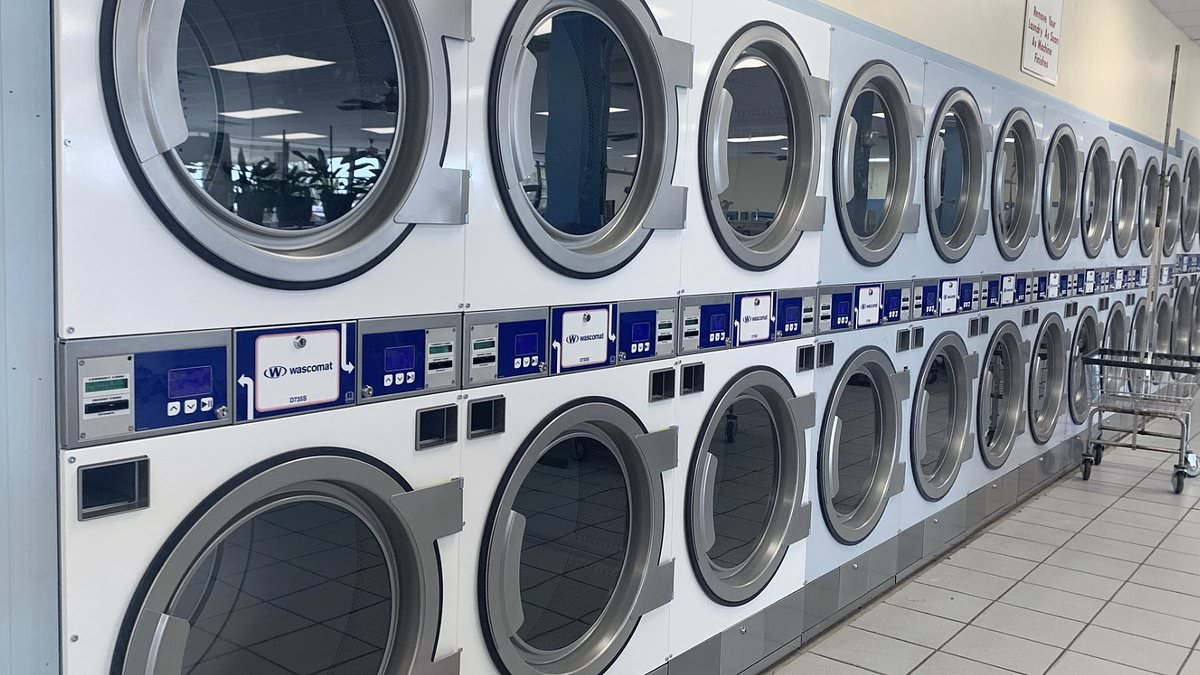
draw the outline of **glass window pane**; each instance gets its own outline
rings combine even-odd
[[[992,447],[998,440],[1004,429],[1011,391],[1009,393],[1011,358],[1005,343],[999,343],[988,360],[985,380],[990,386],[981,393],[981,416],[986,423],[985,444]]]
[[[177,160],[196,186],[219,204],[245,221],[277,229],[304,230],[318,227],[345,215],[370,193],[387,161],[401,117],[402,89],[389,30],[374,0],[264,0],[248,3],[231,0],[186,0],[179,36],[178,61],[180,90],[190,138],[176,149]]]
[[[526,48],[536,58],[537,67],[533,86],[530,121],[534,174],[520,177],[526,197],[548,224],[566,235],[586,235],[598,232],[612,221],[625,203],[633,186],[642,147],[642,103],[635,71],[622,41],[602,19],[584,12],[567,11],[545,19],[530,39]]]
[[[935,209],[935,214],[938,231],[944,238],[950,238],[958,231],[962,217],[967,208],[966,197],[971,159],[967,135],[963,129],[960,116],[952,110],[944,118],[938,132],[943,148],[938,174],[941,198]]]
[[[878,469],[883,441],[881,437],[883,424],[881,403],[873,380],[867,374],[855,373],[848,380],[838,403],[835,414],[841,419],[841,437],[837,452],[837,465],[839,489],[832,499],[833,505],[839,514],[846,516],[852,515],[865,501]]]
[[[765,406],[754,398],[744,397],[735,401],[715,422],[719,427],[707,450],[718,460],[713,502],[715,541],[707,554],[717,565],[730,568],[740,565],[748,559],[765,533],[773,509],[778,480],[779,441],[773,419]]]
[[[999,211],[997,215],[1002,237],[1005,242],[1014,245],[1019,243],[1019,238],[1023,233],[1018,231],[1019,221],[1020,202],[1027,179],[1025,175],[1024,147],[1016,130],[1009,130],[1001,147],[1001,156],[997,166],[1001,173],[999,178],[1000,200]]]
[[[603,443],[591,437],[581,436],[559,441],[542,456],[522,484],[514,500],[513,509],[527,518],[520,564],[520,595],[525,619],[517,634],[531,648],[550,651],[565,648],[581,638],[595,623],[612,598],[625,561],[629,528],[629,498],[626,478],[616,457]]]
[[[243,675],[247,673],[304,672],[379,672],[390,643],[394,602],[391,579],[381,546],[368,526],[349,510],[325,501],[299,501],[264,511],[245,522],[218,543],[205,552],[173,599],[168,613],[187,620],[191,626],[185,648],[183,672],[199,675]]]
[[[931,363],[922,386],[925,398],[924,421],[924,455],[919,458],[921,473],[928,478],[934,478],[942,468],[950,452],[951,436],[957,415],[956,404],[956,393],[953,368],[944,354],[938,354]]]
[[[1050,380],[1053,355],[1053,342],[1047,332],[1038,343],[1035,351],[1031,368],[1031,397],[1030,406],[1039,423],[1044,422],[1048,411],[1054,403],[1049,396]]]
[[[1047,181],[1045,201],[1045,220],[1050,226],[1051,237],[1058,237],[1061,233],[1060,213],[1064,192],[1064,187],[1070,179],[1067,175],[1069,161],[1066,156],[1066,148],[1064,143],[1057,143],[1051,155],[1047,173]]]
[[[781,79],[769,62],[747,51],[737,62],[727,77],[724,87],[733,100],[727,147],[729,180],[727,189],[719,194],[720,207],[730,225],[740,234],[747,237],[758,236],[768,229],[774,221],[786,195],[794,148],[788,103]]]
[[[859,95],[851,110],[851,115],[857,124],[857,135],[844,141],[853,143],[850,167],[843,169],[851,172],[850,177],[854,194],[845,202],[850,224],[857,235],[868,239],[878,233],[887,214],[890,203],[896,158],[892,116],[882,96],[869,87]]]

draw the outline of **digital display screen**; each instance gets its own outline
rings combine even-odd
[[[785,323],[795,323],[800,321],[801,315],[801,306],[792,305],[785,308]]]
[[[212,393],[213,381],[211,366],[198,366],[169,370],[167,374],[167,392],[170,399],[191,397],[207,395]]]
[[[450,344],[439,344],[437,345],[433,345],[429,347],[429,354],[434,355],[449,353],[453,351],[453,346]]]
[[[650,340],[651,334],[651,324],[644,322],[642,323],[634,323],[631,329],[631,340],[634,342],[642,342]]]
[[[110,377],[112,378],[95,379],[84,381],[84,393],[94,393],[125,389],[128,388],[128,377]]]
[[[727,328],[727,315],[723,314],[715,314],[710,319],[710,325],[709,330],[713,332],[725,331]]]
[[[495,340],[491,339],[484,340],[478,340],[473,343],[473,350],[480,350],[491,349],[495,347]]]
[[[415,369],[415,348],[410,345],[386,348],[384,351],[384,371],[387,373],[394,373],[400,371],[407,371]]]
[[[850,300],[840,300],[835,302],[833,310],[835,315],[840,316],[845,316],[851,314],[851,304]]]
[[[539,345],[538,334],[534,333],[527,333],[517,335],[514,340],[514,356],[533,356],[539,353]]]

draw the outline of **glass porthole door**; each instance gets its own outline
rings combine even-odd
[[[998,469],[1006,463],[1011,453],[1016,438],[1023,429],[1024,418],[1021,412],[1023,400],[1024,371],[1029,347],[1022,339],[1018,328],[1013,322],[1005,322],[996,329],[983,359],[979,386],[977,424],[977,437],[984,463],[991,469]]]
[[[1138,227],[1140,176],[1136,155],[1132,148],[1125,148],[1117,165],[1115,185],[1113,191],[1113,236],[1114,248],[1118,256],[1123,257],[1128,254]]]
[[[1184,173],[1182,190],[1183,198],[1183,207],[1181,229],[1181,238],[1183,249],[1190,252],[1194,247],[1198,233],[1200,233],[1200,149],[1193,147],[1188,153],[1184,166]]]
[[[1170,354],[1172,349],[1173,325],[1175,316],[1173,304],[1169,296],[1164,294],[1159,296],[1154,312],[1152,348],[1156,353]]]
[[[1152,156],[1147,162],[1142,177],[1139,205],[1139,245],[1143,257],[1150,257],[1154,244],[1156,222],[1158,207],[1161,195],[1161,177],[1158,160]]]
[[[1178,287],[1176,292],[1172,330],[1173,334],[1171,354],[1191,354],[1192,325],[1194,308],[1192,297],[1193,293],[1191,285],[1184,280]]]
[[[642,616],[671,600],[673,589],[673,564],[660,565],[664,523],[663,471],[676,466],[676,430],[648,433],[635,417],[619,404],[601,399],[586,399],[569,403],[547,417],[518,448],[497,490],[486,527],[480,561],[480,613],[489,648],[499,668],[512,673],[601,673],[619,656]]]
[[[741,605],[753,599],[770,583],[790,545],[808,536],[809,507],[802,502],[806,461],[805,429],[812,426],[814,413],[812,396],[797,399],[783,377],[773,370],[757,368],[742,372],[729,383],[711,408],[697,441],[690,468],[685,508],[690,559],[700,585],[713,600],[725,605]]]
[[[1103,246],[1109,234],[1108,224],[1113,211],[1113,192],[1114,186],[1121,188],[1119,177],[1114,183],[1113,175],[1116,164],[1112,159],[1107,141],[1103,137],[1095,139],[1091,147],[1084,170],[1080,204],[1081,213],[1080,224],[1085,251],[1089,258],[1094,258],[1100,255]],[[1119,226],[1114,221],[1114,229]]]
[[[1057,129],[1051,139],[1045,166],[1042,190],[1042,219],[1044,241],[1051,259],[1059,259],[1063,257],[1077,231],[1075,227],[1079,198],[1080,155],[1073,130],[1066,124]]]
[[[977,103],[969,91],[959,88],[950,91],[942,101],[935,116],[930,136],[925,181],[925,208],[933,243],[940,256],[948,262],[957,262],[965,257],[976,236],[986,231],[987,214],[984,208],[985,158],[991,143],[990,134],[985,131]]]
[[[842,544],[852,545],[867,539],[881,518],[890,498],[903,490],[904,466],[899,460],[901,424],[901,396],[908,393],[907,374],[897,373],[885,353],[874,347],[866,347],[851,356],[831,388],[825,413],[818,458],[818,482],[823,516],[832,536]]]
[[[1024,250],[1031,235],[1036,207],[1038,153],[1033,121],[1028,112],[1019,108],[1010,112],[998,135],[994,161],[991,191],[993,228],[999,250],[1006,260],[1016,260]]]
[[[1167,193],[1165,199],[1164,220],[1162,236],[1163,256],[1170,256],[1174,254],[1181,235],[1181,225],[1184,209],[1184,196],[1182,179],[1178,165],[1173,165],[1167,173]]]
[[[952,488],[963,462],[970,458],[974,444],[969,422],[973,384],[978,370],[978,355],[969,353],[961,338],[951,331],[939,336],[932,344],[917,379],[911,431],[912,469],[919,490],[927,501],[941,500]]]
[[[702,116],[701,143],[701,184],[710,222],[719,245],[734,262],[750,270],[762,271],[779,265],[797,244],[803,231],[819,229],[824,221],[824,199],[815,195],[821,156],[820,116],[829,116],[829,82],[813,77],[797,45],[781,27],[761,22],[745,28],[729,42],[713,70]]]
[[[1088,410],[1087,373],[1082,361],[1082,357],[1100,348],[1101,342],[1100,326],[1098,316],[1094,308],[1088,307],[1081,312],[1071,343],[1068,369],[1067,394],[1069,410],[1072,420],[1076,424],[1083,424],[1086,420]],[[1110,309],[1110,322],[1114,320]]]
[[[1104,339],[1103,346],[1107,349],[1123,350],[1130,349],[1130,344],[1129,326],[1125,306],[1118,302],[1113,304],[1110,308],[1107,322],[1104,328]],[[1127,382],[1126,374],[1118,369],[1105,369],[1104,374],[1107,389],[1117,391],[1122,382]]]
[[[1029,426],[1033,439],[1040,445],[1050,441],[1063,408],[1063,395],[1067,372],[1067,337],[1060,316],[1051,313],[1042,323],[1033,347],[1029,371],[1028,395]]]
[[[899,73],[888,63],[873,61],[862,67],[847,89],[839,116],[834,152],[834,187],[837,217],[843,239],[854,258],[864,265],[877,266],[889,259],[899,245],[901,236],[915,231],[916,219],[913,203],[915,183],[915,143],[923,124],[923,110],[911,104],[907,89]]]
[[[1193,310],[1191,325],[1190,352],[1192,356],[1200,355],[1200,285],[1194,285],[1192,290]]]
[[[288,0],[262,0],[250,11],[236,0],[115,0],[107,3],[102,43],[104,80],[112,101],[112,125],[128,169],[157,215],[181,241],[217,267],[254,283],[288,289],[330,286],[363,273],[395,249],[416,224],[463,224],[466,212],[466,172],[441,167],[454,92],[466,89],[465,77],[448,62],[443,40],[469,40],[470,0],[362,0],[355,2],[316,0],[300,11]]]
[[[440,564],[436,540],[461,531],[462,491],[458,482],[413,491],[389,471],[346,450],[298,452],[277,463],[253,468],[238,482],[221,488],[178,527],[140,587],[146,589],[131,605],[112,672],[127,675],[183,675],[187,673],[346,672],[375,674],[441,671],[446,664],[432,662],[442,616]]]
[[[691,87],[692,46],[662,36],[648,7],[638,0],[523,0],[512,10],[496,55],[491,84],[490,115],[493,166],[500,193],[514,227],[530,250],[545,264],[562,274],[582,278],[605,277],[628,263],[646,243],[654,230],[683,228],[686,190],[672,186],[680,132],[677,89]]]

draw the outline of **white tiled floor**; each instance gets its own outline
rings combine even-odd
[[[1012,512],[974,538],[772,670],[777,675],[808,673],[1040,673],[1097,675],[1129,673],[1200,674],[1200,479],[1187,483],[1183,495],[1172,494],[1169,481],[1176,456],[1141,450],[1110,449],[1087,483],[1075,472]]]

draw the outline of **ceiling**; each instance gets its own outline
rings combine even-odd
[[[1200,44],[1200,0],[1151,0],[1156,7],[1170,20],[1188,35],[1195,43]]]

